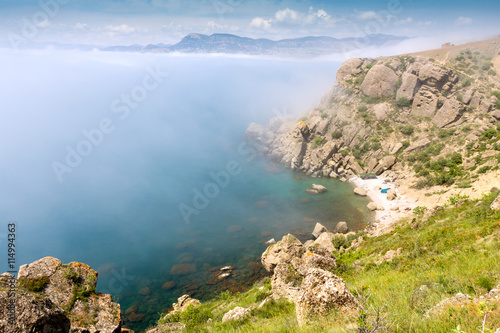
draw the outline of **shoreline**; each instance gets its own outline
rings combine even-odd
[[[373,229],[368,232],[372,236],[379,236],[391,231],[394,224],[403,218],[411,216],[414,208],[418,206],[413,198],[404,195],[400,188],[394,181],[387,177],[381,176],[377,176],[377,179],[362,179],[359,177],[354,177],[349,180],[354,186],[365,190],[369,199],[378,206],[376,211],[375,209],[375,219],[372,225]],[[395,189],[397,196],[394,200],[387,200],[387,194],[381,192],[381,190],[386,188]]]

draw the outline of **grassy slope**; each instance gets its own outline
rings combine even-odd
[[[360,324],[373,325],[374,318],[371,314],[377,309],[388,316],[385,321],[393,332],[476,332],[482,325],[485,311],[491,313],[487,316],[486,328],[500,328],[500,304],[486,304],[480,303],[448,309],[438,318],[424,319],[424,313],[443,299],[450,297],[459,292],[473,296],[484,294],[500,282],[500,212],[490,211],[489,206],[498,193],[493,193],[478,201],[466,201],[459,205],[440,210],[430,217],[424,218],[422,213],[411,221],[403,221],[392,233],[376,238],[369,238],[355,251],[337,255],[339,266],[335,272],[345,280],[351,291],[363,298],[369,314],[364,318],[340,318],[334,313],[327,318],[318,318],[311,326],[297,327],[294,305],[283,300],[266,304],[263,308],[252,310],[252,317],[239,322],[221,324],[222,314],[237,306],[257,308],[258,304],[271,293],[269,279],[262,281],[247,293],[235,295],[226,292],[217,299],[189,309],[180,315],[166,316],[158,323],[181,321],[187,325],[187,332],[345,332]],[[376,264],[388,250],[395,250],[402,247],[401,255],[390,262]],[[212,324],[207,324],[208,318],[212,318]]]

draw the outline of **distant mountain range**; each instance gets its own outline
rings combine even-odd
[[[381,47],[396,44],[409,38],[402,36],[376,34],[368,35],[361,38],[351,37],[339,39],[325,36],[316,37],[312,36],[292,39],[286,39],[275,41],[268,39],[255,39],[229,34],[216,34],[208,35],[192,33],[183,38],[179,43],[173,45],[159,44],[120,46],[110,46],[104,47],[91,45],[51,43],[34,43],[29,46],[33,48],[45,48],[50,47],[58,49],[75,49],[86,51],[97,49],[102,51],[117,52],[170,53],[174,52],[185,53],[217,53],[259,55],[273,55],[297,57],[310,57],[350,51],[359,48],[372,46]]]

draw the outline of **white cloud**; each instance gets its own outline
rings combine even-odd
[[[277,11],[272,18],[266,19],[259,17],[254,17],[250,23],[250,26],[258,29],[269,30],[274,26],[289,26],[291,25],[298,26],[327,25],[331,25],[335,23],[335,21],[325,10],[321,9],[314,11],[314,7],[310,7],[308,13],[303,13],[287,8]]]
[[[372,11],[363,11],[358,13],[357,18],[361,20],[367,20],[374,19],[378,17],[378,15],[376,12]]]
[[[255,18],[251,20],[250,25],[252,27],[254,27],[259,29],[268,30],[271,28],[271,20],[266,20],[262,18],[258,17]]]
[[[461,17],[463,16],[459,17],[455,20],[455,24],[458,25],[469,25],[473,23],[473,20],[471,18],[467,17]]]
[[[301,23],[301,19],[299,13],[295,11],[288,8],[285,8],[287,9],[277,11],[274,16],[276,22],[280,22],[291,24],[299,24]]]
[[[127,24],[124,24],[120,25],[109,25],[105,26],[105,29],[111,32],[115,32],[128,34],[133,33],[137,31],[137,28],[128,26]]]
[[[404,25],[411,24],[413,21],[412,17],[407,17],[406,19],[398,20],[393,23],[396,25]]]
[[[81,23],[77,22],[74,27],[76,29],[83,30],[81,29],[85,29],[89,26],[87,24],[83,23]]]

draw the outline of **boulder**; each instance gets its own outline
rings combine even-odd
[[[305,250],[302,244],[295,236],[290,234],[283,236],[283,238],[275,244],[268,247],[262,255],[261,258],[262,263],[265,269],[270,272],[273,272],[275,267],[280,263],[285,262],[290,262],[293,257],[301,257]]]
[[[336,276],[332,273],[321,269],[311,269],[303,280],[300,286],[300,292],[296,304],[296,309],[297,319],[300,325],[306,324],[309,318],[319,315],[322,316],[327,315],[330,311],[335,310],[345,314],[354,312],[361,306],[356,299],[350,292],[342,279]]]
[[[407,154],[408,153],[418,150],[428,147],[431,143],[431,142],[428,138],[424,138],[411,144],[406,150]]]
[[[393,189],[391,189],[387,191],[387,200],[391,201],[396,199],[397,197],[396,191]]]
[[[318,193],[322,193],[327,192],[327,188],[325,186],[316,184],[313,184],[312,187],[312,189],[317,191]]]
[[[491,114],[496,120],[500,120],[500,110],[496,110],[491,113]]]
[[[359,187],[357,187],[354,189],[354,193],[360,196],[367,196],[367,192],[363,189]]]
[[[362,66],[363,62],[363,60],[358,58],[351,58],[346,61],[341,65],[337,71],[336,76],[337,82],[341,84],[342,84],[344,80],[349,79],[355,70]]]
[[[398,80],[398,77],[394,71],[388,67],[383,65],[375,65],[370,69],[361,85],[361,89],[364,94],[369,97],[376,98],[383,98],[388,97],[393,95],[396,89],[396,85]]]
[[[375,211],[377,209],[377,205],[373,202],[370,202],[367,206],[367,208],[371,211]]]
[[[113,302],[110,295],[95,292],[97,281],[97,273],[86,264],[75,262],[63,265],[60,260],[52,257],[46,257],[31,263],[20,267],[18,277],[18,286],[19,292],[16,297],[16,309],[17,319],[15,325],[18,332],[93,332],[112,333],[119,332],[121,328],[120,306]],[[3,312],[0,316],[0,332],[8,332],[2,329],[3,321]],[[3,309],[4,296],[8,293],[0,294],[0,305]],[[73,295],[76,289],[81,295],[75,300]],[[39,285],[35,290],[31,288],[35,283]]]
[[[175,332],[182,332],[186,326],[185,324],[177,322],[173,322],[175,323],[167,323],[159,325],[146,331],[146,333],[156,333]],[[123,329],[122,332],[123,333]]]
[[[319,250],[311,249],[310,251],[318,254],[330,257],[334,257],[333,256],[332,254],[335,249],[333,245],[332,240],[334,236],[334,234],[329,232],[324,232],[311,244],[306,248],[309,250],[309,247],[313,246],[322,248],[325,251],[321,252],[317,251]]]
[[[392,154],[396,154],[403,148],[403,144],[400,142],[398,142],[393,148],[391,152]]]
[[[434,116],[437,108],[438,102],[437,92],[435,90],[428,87],[422,87],[416,94],[413,100],[412,106],[411,115],[415,116],[426,117],[430,117]]]
[[[424,85],[426,85],[440,89],[444,87],[448,83],[455,83],[458,79],[452,70],[443,68],[431,63],[423,65],[420,69],[418,77]]]
[[[403,73],[402,78],[402,82],[401,86],[398,90],[396,95],[396,99],[406,98],[407,99],[411,101],[416,93],[420,87],[421,84],[419,79],[416,75],[409,73]]]
[[[315,227],[312,233],[312,234],[314,238],[318,238],[321,234],[328,231],[326,227],[319,223],[316,223]]]
[[[346,222],[338,222],[334,230],[336,232],[334,233],[339,233],[344,234],[348,232],[349,230],[349,229]]]
[[[191,298],[189,295],[186,294],[178,298],[178,302],[172,304],[173,310],[171,313],[179,312],[183,312],[184,311],[190,306],[197,306],[201,304],[199,300]]]
[[[464,104],[469,104],[471,102],[474,92],[471,88],[464,93],[463,98],[462,100]]]
[[[396,163],[396,159],[395,156],[389,155],[387,156],[386,156],[380,160],[375,168],[373,168],[373,173],[375,173],[378,175],[389,169]]]
[[[222,322],[225,322],[233,320],[240,320],[245,318],[250,315],[250,309],[245,308],[241,307],[237,307],[225,313],[222,319]]]
[[[494,210],[500,210],[500,194],[492,203],[490,206],[491,209]]]
[[[375,116],[377,119],[378,120],[386,120],[391,110],[391,108],[389,104],[387,103],[379,103],[374,106],[374,110]]]
[[[455,97],[453,97],[446,100],[442,107],[437,111],[432,121],[437,126],[442,128],[458,120],[461,116],[465,109],[462,103],[458,101]]]

